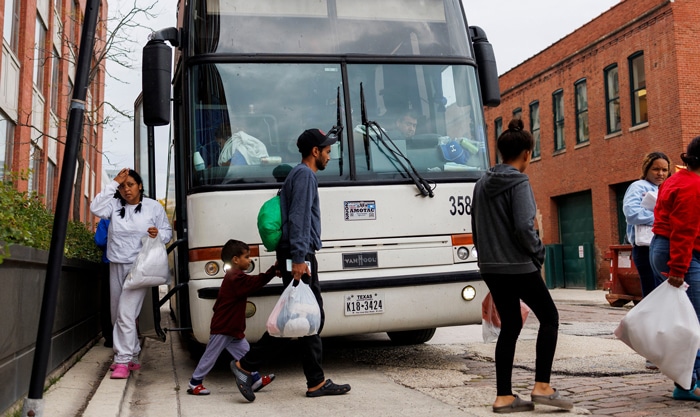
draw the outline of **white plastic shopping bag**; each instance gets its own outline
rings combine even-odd
[[[642,356],[656,365],[663,374],[685,389],[689,389],[696,355],[700,345],[700,324],[693,306],[686,293],[687,285],[685,284],[679,288],[674,287],[665,281],[647,296],[624,317],[613,334]]]
[[[293,281],[284,290],[267,321],[267,329],[270,335],[278,337],[302,337],[317,334],[320,327],[321,317],[320,309],[317,301],[309,285],[300,280],[296,286]]]
[[[500,317],[490,292],[488,292],[482,303],[482,335],[484,343],[489,343],[497,341],[500,333],[501,325]],[[522,322],[525,323],[530,311],[529,307],[521,300],[520,302]]]
[[[167,252],[165,246],[158,237],[152,238],[147,236],[142,239],[143,246],[125,280],[123,288],[128,289],[146,288],[166,284],[170,281],[170,277]]]

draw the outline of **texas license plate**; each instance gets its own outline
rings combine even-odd
[[[346,294],[345,299],[345,316],[372,314],[379,314],[384,312],[384,297],[382,293],[368,292],[366,293],[358,293]]]

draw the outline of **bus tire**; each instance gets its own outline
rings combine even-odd
[[[387,334],[391,340],[394,344],[403,345],[421,344],[426,342],[430,340],[434,335],[436,330],[434,327],[430,329],[424,329],[405,331],[387,332]]]

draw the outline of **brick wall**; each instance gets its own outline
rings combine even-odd
[[[700,134],[700,125],[696,113],[700,84],[697,74],[700,63],[696,39],[700,13],[692,0],[625,0],[540,53],[499,77],[503,100],[498,108],[486,110],[486,119],[492,133],[494,120],[501,116],[505,130],[515,108],[522,107],[525,126],[530,126],[529,104],[538,99],[540,111],[541,158],[532,162],[527,172],[531,179],[541,217],[540,232],[545,244],[559,243],[559,235],[556,198],[583,191],[590,191],[592,195],[598,287],[609,278],[609,263],[603,259],[608,246],[619,243],[615,185],[638,179],[641,174],[641,160],[646,153],[657,150],[667,153],[675,164],[680,162],[679,155],[691,139]],[[632,127],[629,66],[628,58],[640,50],[644,55],[649,123]],[[620,87],[621,129],[619,133],[607,135],[604,68],[617,63]],[[575,83],[586,78],[588,98],[589,141],[576,146]],[[552,93],[563,88],[565,107],[565,151],[554,153]],[[490,142],[492,162],[495,162],[495,144],[491,133]]]

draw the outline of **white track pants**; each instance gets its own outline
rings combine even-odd
[[[110,266],[110,299],[111,317],[113,325],[113,349],[115,353],[114,362],[125,364],[137,358],[141,349],[138,337],[136,322],[144,300],[149,288],[144,288],[129,290],[123,290],[124,281],[133,264],[120,264],[112,262]]]

